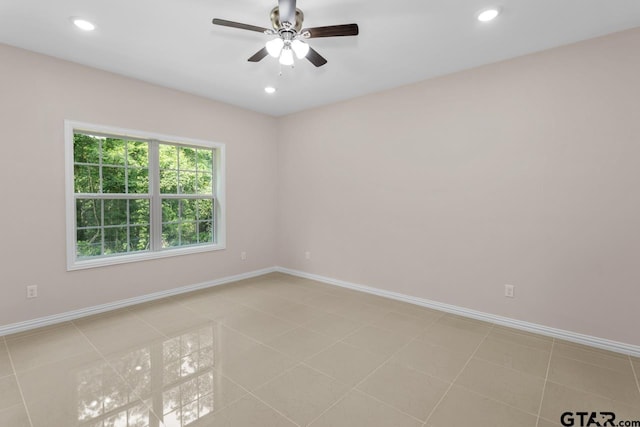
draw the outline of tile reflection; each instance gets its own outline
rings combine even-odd
[[[155,342],[123,354],[107,362],[96,362],[76,373],[78,412],[78,425],[89,427],[185,427],[215,410],[214,394],[215,384],[223,380],[214,369],[214,349],[215,325],[211,324],[194,329],[168,339]],[[112,367],[127,381],[119,381],[113,374]]]
[[[138,394],[118,377],[113,375],[113,371],[106,362],[99,362],[78,372],[76,376],[78,397],[78,417],[79,425],[94,427],[120,426],[125,427],[145,427],[150,425],[149,414],[150,400],[141,402]],[[130,354],[137,355],[145,350],[140,350]]]
[[[162,413],[164,422],[167,427],[180,427],[185,426],[210,413],[214,410],[213,387],[215,377],[213,369],[214,364],[213,341],[213,327],[206,327],[173,338],[162,343],[163,374],[162,379]]]

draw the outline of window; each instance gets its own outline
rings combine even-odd
[[[66,121],[67,192],[67,220],[68,270],[78,269],[225,248],[224,217],[224,144],[153,134]]]

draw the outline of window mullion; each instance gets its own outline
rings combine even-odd
[[[100,227],[101,239],[101,255],[105,255],[105,238],[104,217],[104,199],[100,199],[101,211]]]
[[[150,221],[151,235],[151,251],[159,251],[162,247],[162,206],[160,196],[160,183],[159,160],[159,142],[152,139],[149,143],[149,190],[151,194],[151,201],[150,205],[151,215]]]

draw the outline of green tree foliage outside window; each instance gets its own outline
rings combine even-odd
[[[74,189],[76,196],[76,247],[77,259],[147,251],[151,250],[152,237],[151,224],[152,196],[150,192],[150,142],[91,135],[87,133],[74,132]],[[162,248],[169,248],[210,243],[214,242],[213,150],[209,148],[196,148],[172,144],[158,143],[159,161],[159,174],[158,181],[161,197],[158,205],[162,211]]]
[[[162,247],[173,247],[213,242],[213,220],[214,204],[211,195],[213,191],[213,151],[211,150],[165,144],[160,144],[159,149],[160,190],[162,201]],[[190,198],[176,198],[180,195],[188,195]]]

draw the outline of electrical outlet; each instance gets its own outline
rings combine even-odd
[[[514,285],[512,285],[506,284],[505,287],[504,294],[505,292],[505,297],[512,298],[514,298]]]
[[[38,295],[38,289],[37,285],[29,285],[31,286],[27,286],[27,298],[36,298]]]
[[[242,251],[240,255],[241,259],[242,260],[246,260],[247,258],[247,253],[244,251]]]
[[[311,253],[310,251],[306,251],[305,254],[305,258],[306,260],[310,260],[311,258]]]

